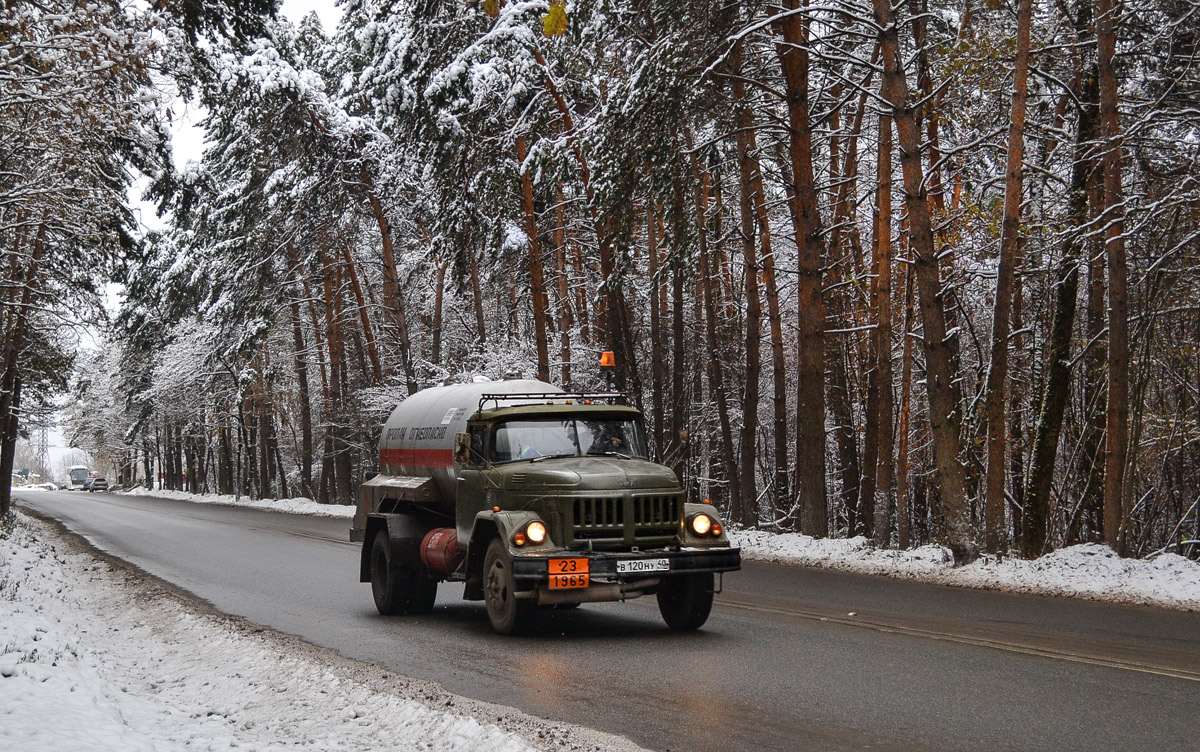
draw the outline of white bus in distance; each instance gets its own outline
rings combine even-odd
[[[69,480],[69,490],[86,490],[90,476],[90,469],[84,465],[77,465],[68,468]]]

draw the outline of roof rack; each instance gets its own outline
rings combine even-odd
[[[526,401],[530,404],[544,404],[548,401],[567,400],[577,400],[589,404],[599,401],[603,404],[609,404],[628,405],[628,396],[623,392],[531,392],[527,393],[483,394],[479,398],[478,412],[482,412],[488,403],[494,403],[493,407],[498,409],[502,406],[500,401]],[[505,408],[517,405],[504,405]]]

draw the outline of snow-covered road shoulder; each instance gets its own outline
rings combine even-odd
[[[774,534],[758,531],[730,531],[732,543],[742,547],[743,558],[825,568],[956,586],[1071,597],[1200,611],[1200,564],[1175,554],[1162,554],[1150,560],[1122,559],[1106,546],[1089,543],[1071,546],[1032,560],[987,556],[967,566],[954,567],[949,549],[931,544],[907,551],[876,550],[864,536],[847,539],[816,539],[802,534]]]
[[[451,695],[433,683],[408,679],[200,607],[138,572],[98,557],[75,540],[57,533],[49,524],[17,514],[0,526],[0,748],[8,751],[267,750],[301,747],[323,750],[576,750],[637,750],[631,742],[584,729],[545,721],[512,710]]]
[[[317,516],[353,518],[356,508],[352,506],[321,504],[307,498],[302,497],[283,499],[256,499],[246,496],[207,494],[200,494],[181,491],[161,490],[149,490],[143,487],[136,487],[119,493],[137,496],[145,496],[191,502],[243,507],[279,512]]]

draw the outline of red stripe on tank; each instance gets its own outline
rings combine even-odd
[[[405,469],[419,469],[426,468],[431,469],[451,467],[453,462],[453,451],[449,449],[403,449],[393,448],[380,450],[380,461],[383,466],[398,466]]]

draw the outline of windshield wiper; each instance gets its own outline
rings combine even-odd
[[[576,453],[572,452],[570,453],[561,453],[545,455],[541,455],[531,459],[531,462],[537,462],[549,459],[565,458],[578,457]]]

